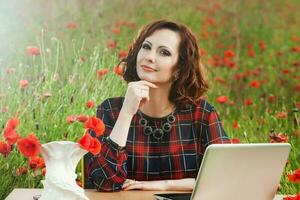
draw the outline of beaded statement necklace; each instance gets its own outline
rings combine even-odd
[[[165,133],[169,133],[170,132],[172,128],[172,124],[175,122],[176,118],[174,115],[174,111],[167,116],[166,118],[166,122],[163,123],[161,127],[161,128],[156,127],[158,126],[152,127],[150,126],[148,120],[144,118],[140,110],[138,110],[138,112],[141,118],[138,123],[144,127],[144,134],[148,136],[153,135],[154,138],[158,140],[161,140],[163,137]]]

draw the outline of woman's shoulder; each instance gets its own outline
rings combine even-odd
[[[201,99],[198,103],[196,107],[199,109],[203,110],[207,112],[210,112],[215,111],[215,107],[207,101],[203,99]]]
[[[112,98],[108,98],[103,101],[98,107],[98,109],[113,110],[120,110],[123,104],[124,98],[125,97],[110,97]]]
[[[200,99],[199,101],[192,105],[187,106],[186,108],[180,109],[180,112],[196,112],[200,111],[205,113],[209,113],[213,111],[215,111],[215,109],[213,105],[208,102],[208,101],[204,99]]]

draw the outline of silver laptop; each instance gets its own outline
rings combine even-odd
[[[289,143],[258,143],[256,144],[212,144],[207,148],[201,165],[197,177],[193,192],[189,194],[185,193],[183,194],[178,193],[166,194],[156,194],[154,195],[156,199],[165,200],[191,200],[215,200],[219,199],[226,200],[272,200],[277,192],[281,176],[288,158],[291,147]]]

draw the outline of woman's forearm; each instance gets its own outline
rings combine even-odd
[[[123,190],[130,190],[134,189],[147,190],[155,190],[159,191],[159,190],[163,191],[167,190],[172,191],[172,190],[183,191],[189,191],[193,190],[195,182],[195,179],[193,178],[184,178],[186,179],[168,180],[146,181],[137,181],[129,179],[126,180],[122,186]]]
[[[127,137],[128,135],[129,129],[131,122],[133,116],[132,116],[128,114],[122,109],[121,110],[117,120],[109,137],[110,137],[111,140],[119,145],[119,146],[124,147],[126,146]]]
[[[195,182],[195,179],[193,178],[184,178],[186,179],[169,180],[165,180],[166,190],[193,190]]]

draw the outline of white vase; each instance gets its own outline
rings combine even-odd
[[[77,185],[76,180],[76,175],[75,171],[77,164],[82,157],[84,155],[89,152],[80,147],[78,143],[67,141],[55,141],[41,145],[41,153],[45,161],[46,171],[45,180],[42,181],[44,188],[41,195],[40,200],[88,200],[88,197],[84,193],[84,189]]]

